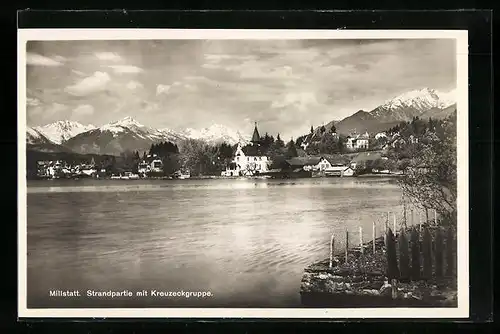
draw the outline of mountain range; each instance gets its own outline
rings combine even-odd
[[[167,128],[161,129],[155,129],[144,125],[128,116],[120,120],[111,122],[100,127],[92,125],[84,125],[74,121],[60,121],[35,128],[27,127],[27,149],[50,152],[67,151],[83,154],[101,154],[118,155],[126,150],[135,151],[144,151],[149,149],[152,144],[167,141],[175,143],[189,138],[201,140],[214,144],[225,142],[233,145],[239,142],[246,142],[250,140],[238,132],[218,124],[214,124],[209,127],[198,130],[190,128],[180,131],[175,131]]]
[[[384,103],[370,111],[359,110],[352,115],[345,118],[340,121],[332,121],[324,125],[327,131],[334,125],[336,129],[337,133],[348,135],[353,132],[362,133],[366,132],[371,133],[382,132],[403,121],[410,121],[413,117],[426,118],[432,117],[438,119],[445,118],[456,109],[455,91],[444,93],[428,88],[423,88],[402,94],[384,102]],[[314,132],[319,131],[320,127],[317,127]]]
[[[42,126],[27,128],[26,133],[27,148],[32,150],[50,152],[71,152],[83,154],[102,154],[117,155],[127,150],[147,151],[152,144],[164,141],[178,142],[189,138],[202,140],[213,144],[223,142],[233,145],[239,142],[248,143],[250,138],[243,135],[239,132],[219,124],[215,124],[199,130],[190,128],[180,131],[175,131],[167,128],[161,129],[152,128],[141,124],[131,117],[124,118],[98,127],[91,124],[84,125],[74,121],[60,121]],[[417,116],[421,118],[445,118],[456,109],[455,92],[443,93],[429,88],[425,88],[408,92],[390,99],[369,112],[361,110],[339,121],[333,120],[324,126],[328,130],[334,125],[338,133],[347,135],[353,132],[361,133],[366,131],[372,134],[383,131],[403,121],[408,121]],[[313,131],[320,132],[320,126]]]

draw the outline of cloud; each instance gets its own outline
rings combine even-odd
[[[74,70],[73,68],[72,73],[74,73],[80,76],[84,76],[86,74],[80,71],[76,70]]]
[[[319,105],[315,92],[306,92],[290,93],[292,92],[286,94],[279,100],[273,101],[271,107],[274,108],[295,107],[301,110],[305,110],[309,107]]]
[[[76,96],[83,96],[103,90],[106,86],[109,81],[111,80],[109,75],[105,72],[101,72],[97,71],[91,76],[83,79],[77,83],[73,85],[66,87],[65,90],[66,92]]]
[[[86,104],[84,105],[80,105],[73,109],[73,114],[74,112],[75,116],[85,116],[92,115],[94,112],[94,107],[90,105]]]
[[[118,54],[111,52],[98,52],[94,54],[99,60],[106,61],[113,61],[115,62],[120,61],[123,59]]]
[[[59,55],[56,55],[54,58],[55,61],[61,62],[65,62],[68,60],[64,57]]]
[[[165,94],[167,94],[170,90],[171,86],[162,84],[158,84],[156,90],[156,95]]]
[[[29,51],[26,55],[26,59],[27,65],[42,66],[47,66],[54,67],[61,66],[64,64],[60,61],[34,53],[30,53]]]
[[[32,98],[28,97],[26,102],[27,106],[32,107],[40,106],[41,104],[40,100],[37,98]]]
[[[456,49],[453,41],[439,40],[406,40],[381,41],[341,40],[229,40],[101,41],[39,41],[27,49],[34,54],[50,56],[49,64],[71,62],[71,67],[61,66],[57,67],[31,66],[27,67],[27,88],[33,92],[27,95],[42,102],[28,101],[28,111],[34,124],[48,121],[45,110],[55,101],[70,106],[64,113],[69,115],[79,103],[91,105],[95,108],[92,118],[94,123],[102,123],[140,111],[146,115],[145,124],[149,126],[179,128],[203,128],[212,120],[245,131],[246,118],[251,119],[249,131],[251,135],[253,121],[258,121],[259,130],[275,134],[279,131],[284,139],[307,132],[311,124],[316,125],[335,119],[341,119],[361,109],[371,110],[387,99],[413,89],[424,87],[447,91],[454,87],[456,82]],[[54,114],[53,119],[64,115]],[[186,119],[186,112],[193,116]],[[53,55],[65,56],[67,60]]]
[[[109,67],[113,69],[115,72],[116,73],[122,74],[123,73],[139,73],[143,71],[140,67],[129,65],[110,65]]]
[[[141,88],[144,86],[141,83],[133,80],[129,82],[128,83],[126,86],[128,89],[133,90],[138,89],[136,88]]]

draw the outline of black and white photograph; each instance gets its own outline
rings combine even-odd
[[[98,316],[228,317],[464,317],[468,316],[468,253],[467,31],[323,31],[99,30],[27,30],[19,32],[19,108],[18,112],[19,182],[19,313],[32,317]]]

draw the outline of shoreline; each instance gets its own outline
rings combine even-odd
[[[217,180],[222,179],[236,180],[245,179],[251,180],[256,179],[275,179],[284,180],[281,178],[275,178],[264,176],[235,176],[231,177],[225,176],[217,176],[192,176],[188,178],[175,178],[166,176],[164,177],[148,177],[136,179],[113,179],[110,177],[77,177],[47,178],[27,178],[26,181],[49,181],[58,180],[64,181],[93,180],[99,181],[103,180],[122,181],[130,181],[153,180],[171,181],[186,180],[209,180],[213,179]],[[362,178],[360,179],[379,178],[393,178],[402,177],[402,174],[379,174],[374,173],[370,174],[365,174],[354,176],[338,176],[304,177],[298,177],[296,178],[311,179],[309,178],[318,179],[335,179],[337,178],[341,179],[345,178],[350,179]]]
[[[434,276],[426,280],[389,280],[386,273],[387,262],[384,236],[375,238],[375,254],[373,250],[373,240],[363,243],[363,253],[359,245],[349,250],[346,263],[345,251],[335,251],[332,260],[332,268],[329,267],[330,258],[314,262],[304,269],[299,291],[303,307],[331,307],[335,308],[358,307],[457,307],[457,278],[444,276],[438,278]]]

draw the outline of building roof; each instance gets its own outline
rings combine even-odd
[[[348,169],[350,169],[350,167],[348,166],[333,166],[325,170],[325,172],[340,171],[344,171]]]
[[[257,123],[255,123],[255,126],[251,141],[255,143],[260,141],[260,137],[257,127]]]
[[[289,165],[294,166],[316,165],[321,161],[321,157],[315,157],[296,157],[288,159],[286,161]]]
[[[265,156],[265,154],[263,154],[260,148],[256,146],[253,146],[249,145],[251,146],[246,146],[241,148],[242,152],[246,155],[245,156],[253,157],[251,156]]]
[[[349,162],[349,158],[346,157],[341,155],[335,154],[325,154],[321,156],[328,160],[329,163],[333,165],[342,164],[346,164]]]
[[[377,160],[382,158],[382,154],[378,152],[361,152],[355,157],[351,160],[351,162],[370,161],[372,161]]]

